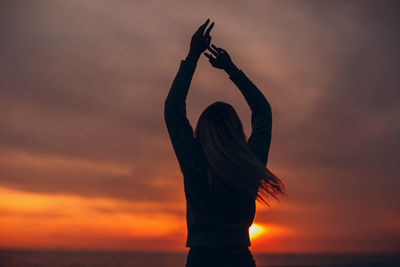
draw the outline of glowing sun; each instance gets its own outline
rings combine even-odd
[[[254,223],[250,226],[249,230],[249,234],[251,239],[252,239],[256,238],[263,234],[267,230],[262,226]]]

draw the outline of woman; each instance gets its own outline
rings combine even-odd
[[[187,257],[186,267],[203,266],[239,266],[244,267],[257,265],[248,247],[251,246],[248,230],[252,223],[255,215],[255,201],[259,200],[267,204],[266,197],[271,196],[278,200],[277,194],[285,194],[285,188],[282,182],[266,168],[271,138],[271,128],[272,118],[270,105],[262,93],[232,61],[227,51],[210,44],[211,40],[210,32],[214,25],[212,22],[206,31],[209,19],[192,35],[189,53],[181,63],[164,105],[164,115],[169,135],[184,178],[184,189],[186,200],[187,239],[185,247],[190,247]],[[233,107],[229,104],[218,101],[207,107],[201,115],[194,132],[186,116],[186,99],[192,78],[199,58],[207,48],[212,54],[204,53],[213,67],[225,70],[229,77],[240,90],[252,111],[252,132],[247,141],[242,124]]]

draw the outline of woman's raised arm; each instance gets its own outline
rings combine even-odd
[[[229,77],[239,89],[247,102],[252,112],[251,122],[252,124],[252,131],[248,140],[248,144],[250,148],[263,164],[267,164],[269,150],[271,141],[272,119],[272,114],[270,105],[265,96],[244,73],[243,71],[236,67],[227,51],[214,45],[211,45],[212,48],[207,48],[213,55],[206,53],[203,54],[208,57],[210,63],[213,67],[225,70]]]
[[[211,24],[204,34],[204,31],[209,21],[208,19],[204,24],[199,27],[192,37],[189,52],[185,60],[181,60],[179,69],[172,83],[170,90],[164,103],[164,117],[171,142],[182,171],[183,172],[190,168],[192,162],[193,152],[195,146],[195,142],[193,134],[193,129],[190,124],[186,112],[186,99],[192,78],[199,58],[202,52],[208,47],[211,40],[209,33],[215,23]]]

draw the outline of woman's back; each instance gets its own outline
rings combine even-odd
[[[248,229],[252,224],[255,214],[255,200],[246,195],[229,185],[223,185],[213,188],[211,187],[207,178],[207,170],[208,164],[204,156],[195,158],[203,160],[197,161],[199,167],[195,170],[185,172],[184,177],[184,189],[186,200],[186,205],[188,233],[186,247],[199,246],[251,246],[248,233]],[[199,149],[192,152],[202,154],[201,146],[196,148]]]

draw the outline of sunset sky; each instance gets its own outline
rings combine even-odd
[[[0,248],[45,248],[185,251],[186,231],[183,179],[164,123],[163,104],[180,62],[187,54],[192,33],[208,18],[216,23],[211,33],[212,43],[227,50],[235,63],[263,92],[272,106],[273,127],[268,166],[287,186],[287,195],[280,202],[271,200],[271,209],[258,203],[251,239],[253,252],[400,252],[400,122],[400,66],[399,3],[395,1],[132,1],[113,0],[33,1],[5,0],[0,4]],[[241,94],[223,71],[211,67],[206,57],[201,55],[187,100],[187,113],[193,127],[204,108],[218,100],[232,104],[243,122],[246,134],[250,133],[250,110]]]

